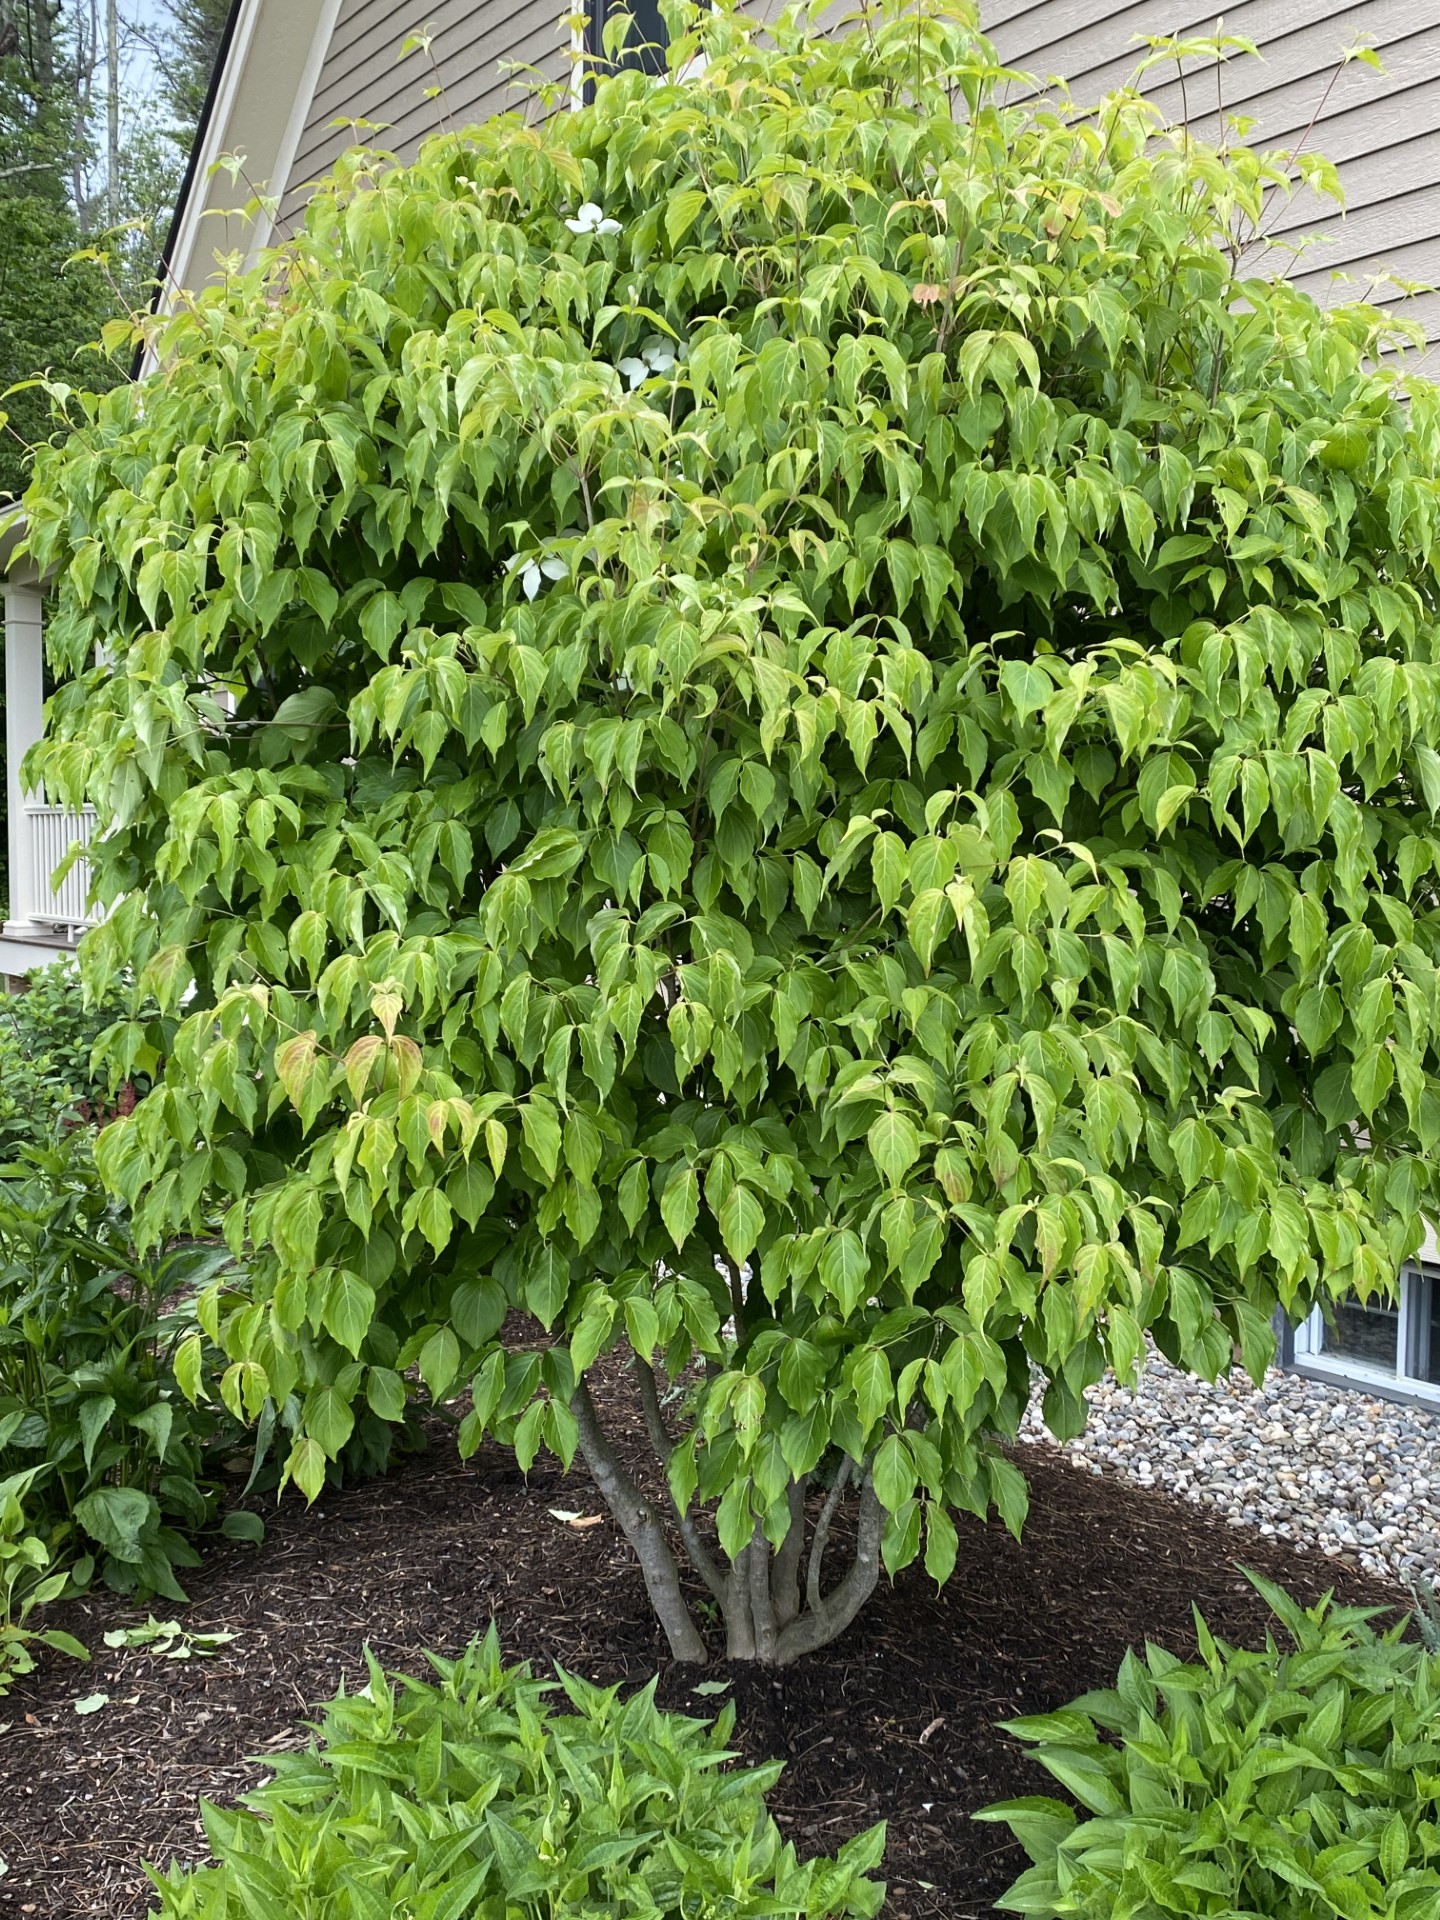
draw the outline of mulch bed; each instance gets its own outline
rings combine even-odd
[[[180,1663],[102,1647],[102,1631],[137,1616],[106,1594],[66,1607],[63,1621],[95,1650],[90,1668],[53,1658],[0,1706],[0,1850],[11,1868],[0,1884],[0,1915],[138,1917],[151,1908],[139,1860],[203,1859],[198,1798],[229,1801],[260,1777],[246,1757],[304,1743],[299,1723],[312,1703],[363,1679],[361,1649],[367,1641],[387,1665],[417,1671],[424,1647],[453,1655],[495,1615],[508,1657],[561,1663],[602,1683],[640,1683],[659,1670],[663,1703],[703,1713],[715,1703],[691,1695],[698,1673],[669,1665],[626,1544],[609,1521],[577,1529],[549,1509],[602,1511],[581,1466],[567,1479],[541,1462],[526,1481],[505,1454],[487,1449],[463,1467],[443,1435],[429,1452],[403,1462],[385,1479],[325,1495],[314,1510],[284,1502],[261,1549],[223,1546],[190,1578],[185,1627],[238,1634],[218,1658]],[[1046,1779],[993,1724],[1002,1717],[1056,1707],[1083,1689],[1109,1683],[1126,1648],[1149,1637],[1181,1653],[1192,1649],[1191,1600],[1224,1639],[1260,1644],[1270,1616],[1235,1568],[1238,1560],[1274,1576],[1307,1601],[1332,1584],[1344,1599],[1394,1606],[1404,1597],[1354,1570],[1235,1529],[1201,1509],[1077,1469],[1057,1450],[1026,1448],[1032,1510],[1022,1546],[1000,1528],[962,1520],[959,1569],[940,1594],[917,1566],[881,1590],[841,1642],[782,1674],[736,1670],[737,1740],[751,1760],[782,1756],[788,1764],[771,1806],[802,1852],[832,1849],[877,1818],[889,1821],[887,1914],[896,1920],[978,1920],[1026,1862],[998,1828],[972,1823],[969,1813],[998,1797],[1046,1790]],[[98,1690],[112,1696],[108,1707],[82,1718],[72,1702]]]

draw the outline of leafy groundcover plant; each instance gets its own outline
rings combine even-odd
[[[310,1752],[266,1757],[275,1777],[245,1797],[243,1811],[203,1810],[215,1867],[152,1875],[166,1920],[287,1920],[300,1911],[339,1920],[383,1920],[394,1911],[429,1920],[480,1916],[524,1920],[609,1916],[670,1920],[703,1915],[802,1920],[878,1914],[884,1888],[868,1876],[883,1855],[883,1825],[851,1840],[836,1858],[799,1863],[766,1810],[765,1796],[781,1771],[780,1763],[746,1771],[728,1768],[732,1708],[712,1724],[656,1708],[653,1685],[625,1700],[562,1672],[559,1680],[573,1711],[557,1714],[546,1699],[557,1687],[533,1679],[528,1666],[503,1667],[494,1627],[455,1662],[431,1657],[438,1680],[389,1679],[372,1656],[367,1689],[329,1704]]]
[[[1196,1613],[1200,1662],[1186,1664],[1156,1646],[1125,1656],[1115,1689],[1084,1695],[1064,1711],[1004,1722],[1091,1817],[1055,1799],[1031,1797],[998,1803],[975,1817],[1008,1824],[1035,1863],[997,1905],[1039,1920],[1171,1920],[1171,1916],[1204,1916],[1208,1920],[1433,1920],[1440,1911],[1440,1654],[1402,1636],[1405,1620],[1379,1635],[1369,1624],[1376,1612],[1321,1603],[1304,1610],[1273,1584],[1250,1575],[1294,1643],[1282,1652],[1269,1637],[1264,1653],[1235,1649],[1215,1640]]]
[[[968,7],[883,0],[837,37],[721,4],[675,11],[670,73],[601,76],[590,105],[437,135],[412,166],[350,153],[284,246],[153,324],[158,378],[67,404],[72,434],[39,454],[27,503],[34,556],[55,578],[49,641],[60,685],[33,769],[54,793],[96,805],[95,884],[108,909],[83,958],[100,991],[129,967],[178,1025],[157,1089],[99,1137],[102,1173],[155,1242],[224,1221],[244,1274],[201,1302],[234,1405],[299,1408],[285,1468],[310,1497],[363,1418],[399,1422],[413,1393],[464,1407],[459,1442],[583,1456],[636,1553],[675,1656],[708,1657],[675,1560],[678,1540],[716,1602],[730,1654],[784,1665],[845,1630],[887,1569],[953,1570],[959,1509],[1022,1521],[1024,1481],[1002,1450],[1041,1371],[1053,1430],[1073,1432],[1107,1363],[1128,1377],[1146,1341],[1204,1374],[1272,1357],[1271,1314],[1385,1284],[1422,1237],[1440,1166],[1440,665],[1436,621],[1436,393],[1396,364],[1375,311],[1326,310],[1269,272],[1277,198],[1320,163],[1206,146],[1126,94],[1091,112],[1019,103]],[[612,1446],[590,1370],[608,1354],[669,1473],[663,1509]],[[153,1044],[139,1019],[106,1041],[117,1076]]]
[[[51,1567],[51,1553],[45,1542],[31,1530],[24,1502],[34,1471],[0,1478],[0,1700],[8,1693],[15,1678],[34,1670],[34,1649],[42,1644],[85,1661],[89,1653],[74,1637],[58,1629],[44,1629],[30,1624],[32,1614],[62,1594],[69,1583],[68,1571]]]
[[[188,1381],[196,1395],[220,1373],[214,1348],[197,1339],[197,1294],[231,1258],[214,1241],[136,1253],[125,1214],[102,1190],[93,1162],[91,1130],[83,1125],[56,1134],[52,1146],[28,1146],[0,1175],[0,1475],[22,1474],[26,1522],[62,1574],[83,1586],[95,1570],[116,1590],[185,1599],[176,1571],[200,1564],[192,1537],[214,1521],[224,1484],[220,1460],[246,1443],[245,1429],[217,1398],[196,1405],[180,1388],[174,1364],[182,1344],[198,1373]],[[254,1540],[264,1530],[256,1515],[236,1511],[221,1522],[228,1535]]]

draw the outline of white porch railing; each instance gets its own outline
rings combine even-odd
[[[33,898],[15,905],[28,919],[46,926],[79,929],[92,924],[86,901],[89,885],[89,867],[83,856],[76,860],[58,886],[52,884],[52,875],[76,842],[88,847],[96,819],[89,807],[76,813],[57,806],[27,803],[22,810],[30,845],[29,873],[33,876]]]
[[[52,877],[76,843],[88,848],[95,830],[94,814],[88,809],[73,811],[50,802],[43,793],[27,793],[20,773],[27,751],[42,737],[44,706],[43,591],[33,569],[22,562],[1,570],[4,608],[3,708],[6,743],[8,916],[0,926],[0,975],[28,971],[51,955],[69,950],[92,919],[86,905],[90,874],[84,858],[77,859],[57,888]]]

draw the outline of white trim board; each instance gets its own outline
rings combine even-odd
[[[298,149],[308,123],[319,83],[344,0],[322,0],[322,5],[275,165],[271,187],[276,210],[292,184],[290,178]],[[275,221],[268,212],[258,219],[247,266],[271,240]]]
[[[204,285],[213,275],[213,256],[231,239],[249,266],[270,238],[273,223],[265,213],[251,220],[247,231],[226,234],[224,217],[257,193],[282,198],[313,102],[343,0],[240,0],[236,22],[187,193],[177,215],[167,283],[158,307],[161,315],[173,310],[177,298]],[[243,157],[245,178],[232,181],[216,164],[235,153]],[[154,354],[147,354],[141,374],[154,370]]]

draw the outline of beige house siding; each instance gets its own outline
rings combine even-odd
[[[1408,300],[1382,281],[1387,274],[1440,287],[1440,9],[1435,0],[1365,0],[1357,6],[1334,0],[1246,0],[1207,8],[1193,0],[1139,0],[1126,6],[1083,0],[983,0],[983,21],[1006,62],[1045,78],[1063,75],[1076,99],[1087,102],[1125,83],[1145,50],[1136,35],[1214,35],[1219,14],[1225,33],[1248,37],[1260,47],[1261,59],[1238,55],[1219,75],[1224,112],[1253,120],[1247,139],[1254,146],[1305,147],[1335,160],[1346,192],[1345,212],[1305,194],[1278,211],[1269,232],[1275,248],[1253,262],[1259,271],[1287,271],[1320,300],[1369,298],[1424,325],[1431,341],[1440,340],[1440,294],[1423,293]],[[1215,67],[1189,61],[1183,90],[1173,65],[1150,69],[1144,87],[1168,116],[1179,119],[1187,108],[1196,133],[1210,140],[1219,131]],[[1361,40],[1375,48],[1384,71],[1356,62],[1341,66],[1343,51]],[[1312,234],[1325,236],[1291,264],[1282,248]]]
[[[343,0],[328,54],[305,121],[282,210],[287,217],[303,204],[309,184],[323,176],[356,136],[342,121],[358,118],[382,124],[384,131],[363,136],[404,157],[410,157],[427,134],[444,125],[463,126],[508,110],[527,108],[525,79],[509,70],[515,63],[536,69],[548,80],[564,80],[570,72],[568,28],[561,24],[561,0]],[[433,67],[422,51],[398,60],[399,50],[410,34],[431,32]],[[427,97],[439,84],[443,95]]]

